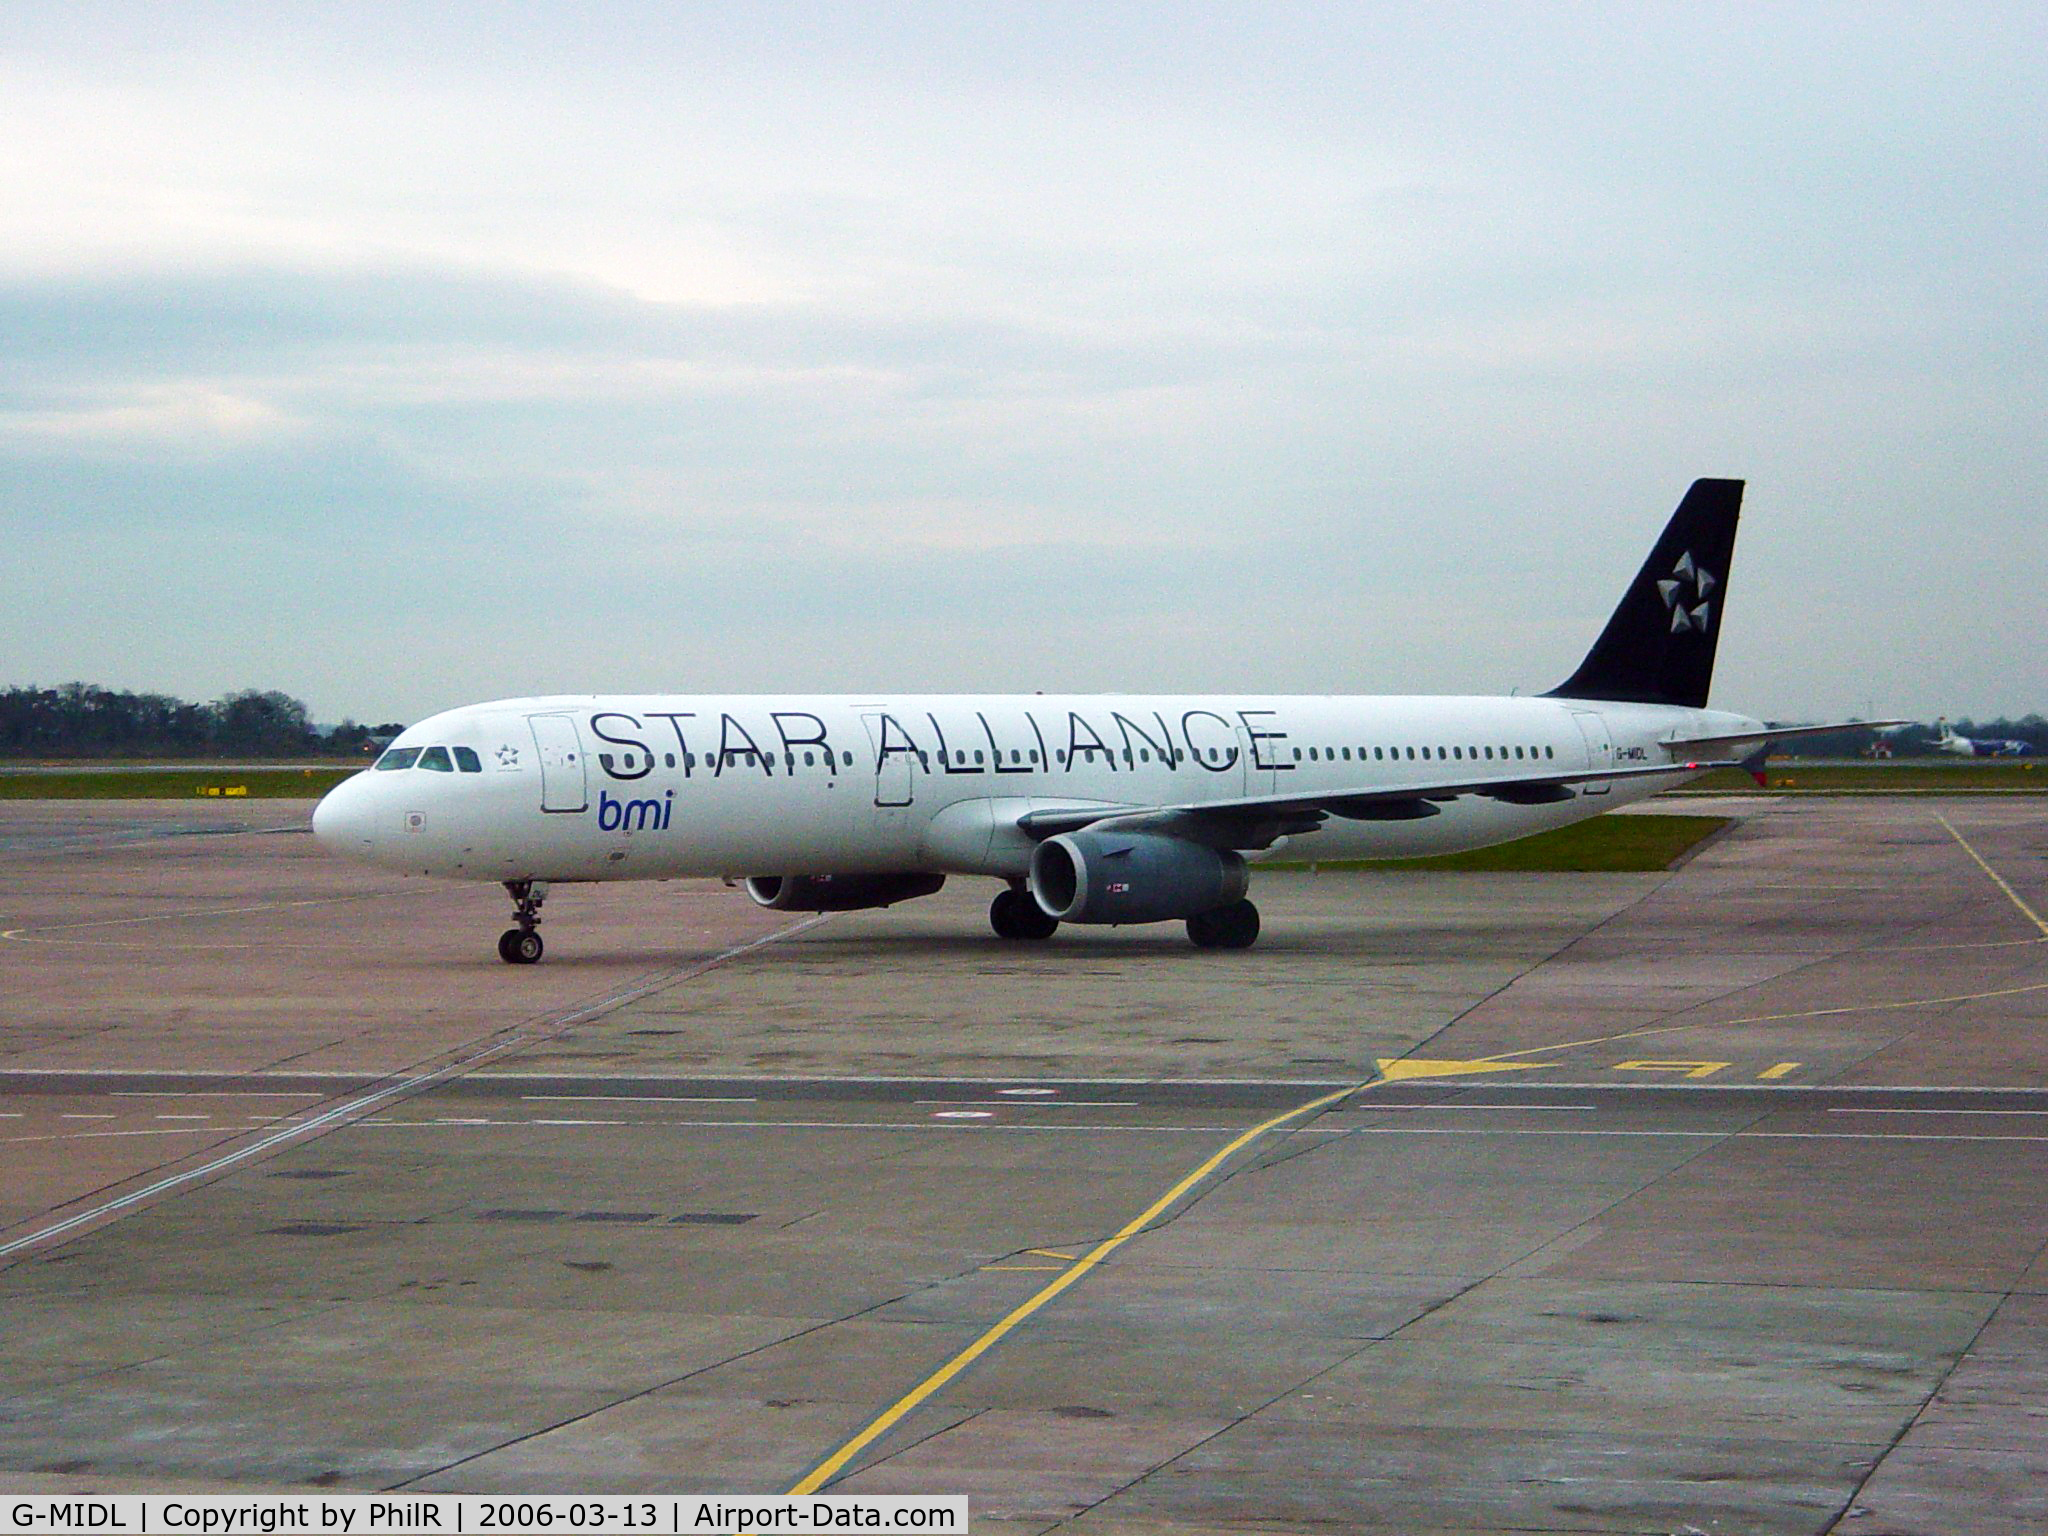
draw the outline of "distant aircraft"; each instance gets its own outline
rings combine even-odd
[[[589,696],[506,699],[443,712],[404,731],[372,768],[338,785],[316,808],[313,831],[330,850],[401,872],[503,883],[515,907],[498,952],[509,964],[540,959],[539,909],[553,883],[738,876],[756,903],[784,912],[879,908],[937,891],[951,873],[1001,879],[989,920],[1002,939],[1045,940],[1062,924],[1183,922],[1197,947],[1247,948],[1260,932],[1246,858],[1416,857],[1504,842],[1654,795],[1720,765],[1760,768],[1766,740],[1842,729],[1837,725],[1784,729],[1707,707],[1743,482],[1706,478],[1693,484],[1583,663],[1565,683],[1538,697],[1054,696]]]
[[[1937,738],[1933,744],[1935,750],[1965,757],[1995,757],[2032,755],[2035,749],[2032,743],[2018,739],[1969,738],[1956,734],[1945,717],[1936,720]]]

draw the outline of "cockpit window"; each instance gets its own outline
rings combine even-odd
[[[374,765],[375,771],[393,771],[411,768],[422,751],[419,747],[388,749]]]
[[[446,773],[454,771],[447,749],[442,746],[430,746],[423,750],[416,766],[422,769]]]
[[[464,773],[478,773],[482,771],[478,755],[474,749],[458,745],[451,749],[458,769]]]

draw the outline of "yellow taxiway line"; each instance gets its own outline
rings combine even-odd
[[[1380,1082],[1531,1068],[1542,1064],[1513,1062],[1512,1058],[1707,1026],[1697,1022],[1644,1028],[1601,1037],[1501,1053],[1474,1060],[1380,1059],[1375,1075],[1350,1086],[1320,1095],[1244,1130],[1177,1181],[1145,1209],[1072,1263],[876,1416],[789,1489],[789,1496],[811,1495],[829,1484],[861,1453],[1026,1321],[1150,1225],[1245,1148],[1276,1130],[1336,1104]],[[1710,1022],[1726,1025],[1821,1017],[1846,1013],[1932,1006],[2048,989],[2048,982],[1947,998],[1898,1001]],[[2048,925],[1938,812],[1936,819],[2025,916],[2048,938]],[[996,1264],[984,1269],[1026,1270],[1040,1266]],[[1026,1250],[1040,1257],[1065,1257],[1045,1250]]]
[[[1159,1197],[1110,1236],[1094,1246],[883,1411],[788,1490],[791,1497],[815,1493],[844,1471],[852,1460],[1001,1341],[1010,1332],[1082,1278],[1124,1244],[1141,1233],[1238,1153],[1272,1132],[1336,1104],[1379,1082],[1515,1069],[1507,1064],[1409,1058],[1378,1060],[1376,1074],[1353,1085],[1316,1096],[1243,1131],[1179,1179]],[[1040,1266],[998,1265],[984,1268],[1023,1269]],[[1053,1257],[1044,1250],[1028,1250]]]
[[[1241,1150],[1280,1127],[1344,1100],[1378,1078],[1317,1096],[1249,1128],[1217,1150],[1106,1239],[1097,1244],[869,1422],[789,1489],[790,1497],[816,1493],[839,1474],[860,1453],[996,1345],[1017,1326],[1036,1313],[1154,1221]]]
[[[2019,911],[2031,921],[2044,937],[2048,939],[2048,924],[1977,851],[1941,813],[1935,812],[1935,818],[1965,852],[1999,888]]]

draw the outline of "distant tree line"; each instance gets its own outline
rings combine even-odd
[[[202,758],[288,758],[361,756],[404,728],[398,723],[368,726],[349,720],[324,731],[314,725],[304,702],[276,690],[242,690],[207,703],[191,703],[168,695],[111,690],[85,682],[46,688],[31,685],[0,690],[0,759]]]

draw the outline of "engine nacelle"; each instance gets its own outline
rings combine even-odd
[[[944,885],[945,875],[936,873],[907,872],[870,874],[755,876],[744,881],[748,896],[760,906],[779,911],[848,911],[882,907],[935,893]]]
[[[1157,834],[1083,830],[1049,838],[1034,850],[1029,884],[1035,901],[1049,915],[1066,922],[1097,924],[1142,923],[1186,918],[1238,901],[1249,884],[1246,862],[1239,854]]]

